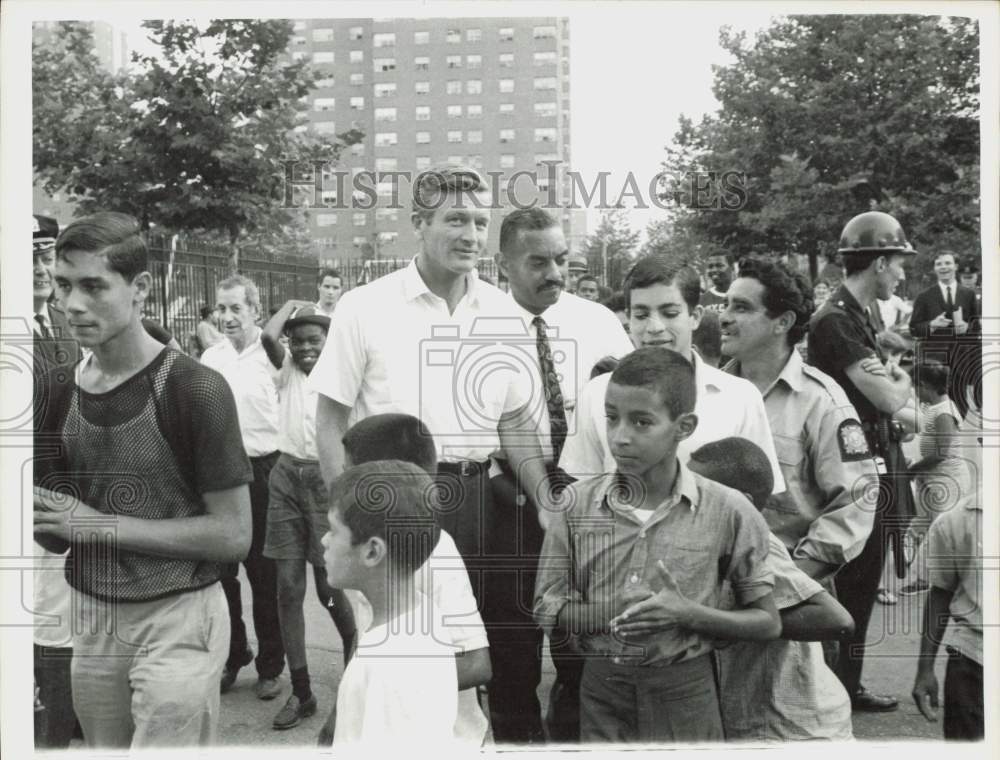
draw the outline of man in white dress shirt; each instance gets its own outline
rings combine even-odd
[[[497,266],[510,283],[509,297],[528,328],[526,351],[532,358],[532,382],[544,390],[546,381],[540,366],[546,351],[552,354],[558,378],[555,395],[562,398],[562,412],[567,432],[573,430],[573,412],[578,392],[587,382],[594,364],[604,356],[622,357],[633,348],[618,318],[607,307],[563,291],[567,280],[568,246],[558,219],[541,208],[514,210],[502,221]],[[492,680],[489,693],[495,722],[517,725],[512,731],[523,741],[531,741],[541,733],[541,711],[536,692],[540,681],[542,632],[530,616],[539,553],[544,536],[535,516],[535,509],[503,458],[496,458],[502,470],[491,479],[494,498],[505,520],[491,527],[490,536],[494,554],[505,557],[505,572],[488,575],[488,606],[483,612],[491,635]],[[550,648],[558,675],[550,700],[547,722],[550,740],[561,742],[579,741],[578,690],[581,664],[558,642]],[[548,404],[541,403],[532,408],[547,468],[557,482],[556,464],[565,435],[553,421]],[[511,562],[515,556],[521,560],[514,574]]]
[[[243,275],[235,275],[220,282],[217,289],[217,311],[226,340],[209,347],[201,357],[201,363],[223,374],[235,397],[243,443],[252,467],[254,480],[250,485],[253,531],[250,551],[244,563],[252,594],[254,627],[260,651],[255,662],[259,677],[254,690],[259,699],[270,700],[282,693],[278,678],[284,667],[285,658],[277,606],[277,573],[275,561],[263,556],[267,515],[270,472],[278,457],[278,401],[275,381],[279,372],[273,366],[261,341],[261,329],[255,324],[260,312],[259,292],[255,284]],[[230,611],[231,633],[230,651],[222,678],[221,689],[225,693],[233,686],[240,668],[250,662],[254,656],[247,643],[237,566],[233,565],[222,581]]]

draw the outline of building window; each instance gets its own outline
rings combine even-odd
[[[419,121],[423,121],[430,120],[430,106],[417,106],[415,109],[415,120]]]
[[[398,233],[394,231],[387,231],[378,233],[378,240],[380,245],[390,245],[396,242],[398,237]]]
[[[556,102],[536,102],[534,105],[534,114],[538,117],[552,117],[557,115],[557,109],[558,107]]]
[[[452,56],[446,56],[446,62],[447,68],[452,69],[457,69],[462,67],[462,56],[458,55]]]
[[[534,128],[534,140],[537,142],[554,142],[557,138],[557,132],[556,128]]]
[[[465,164],[466,162],[465,157],[458,155],[449,155],[446,160],[446,163],[451,164]]]
[[[363,51],[359,50],[350,50],[349,56],[350,62],[354,64],[363,63],[364,57]]]
[[[506,28],[501,28],[499,31],[499,38],[501,42],[510,42],[514,40],[514,30],[511,26]]]
[[[334,52],[330,51],[323,51],[321,52],[314,52],[312,56],[312,61],[317,64],[322,63],[334,63]]]
[[[364,85],[364,74],[359,72],[350,74],[350,84],[353,86]]]
[[[428,169],[431,165],[431,158],[428,156],[417,156],[415,160],[415,165],[417,170],[424,170]]]
[[[466,114],[468,118],[473,119],[478,119],[482,118],[482,105],[478,104],[471,104],[466,107]]]
[[[294,51],[291,56],[294,61],[301,61],[306,59],[307,53],[303,51]]]
[[[364,212],[352,213],[352,220],[354,226],[365,226],[367,222],[366,218],[366,214]]]
[[[419,56],[415,58],[415,69],[419,71],[425,71],[429,69],[429,57]]]
[[[296,36],[292,38],[292,43],[297,46],[301,46],[307,44],[307,39],[302,36]]]
[[[365,153],[365,143],[359,142],[355,143],[351,146],[351,153],[355,156],[363,156]]]
[[[482,39],[482,30],[479,28],[471,28],[466,30],[466,42],[480,42]]]
[[[500,79],[499,82],[499,93],[514,93],[514,79]]]
[[[375,83],[373,90],[375,99],[376,98],[390,97],[395,95],[397,85],[394,83]]]
[[[373,60],[375,72],[386,72],[395,70],[396,66],[395,58],[377,58]]]
[[[313,109],[317,111],[332,111],[335,107],[335,98],[316,98],[313,102]]]
[[[415,93],[419,95],[424,95],[429,94],[430,90],[430,83],[425,81],[419,81],[415,83]]]
[[[505,53],[499,55],[498,63],[501,68],[514,68],[514,54],[510,53]]]
[[[515,137],[515,129],[501,129],[500,132],[500,143],[508,143],[514,141]]]
[[[323,43],[333,42],[334,36],[334,30],[331,28],[318,28],[312,30],[312,38],[314,42]]]
[[[482,64],[482,55],[466,55],[466,64],[468,69],[480,69]]]
[[[355,41],[363,39],[364,33],[363,27],[359,26],[349,28],[349,40]]]
[[[557,30],[555,26],[537,26],[533,28],[533,39],[554,39],[557,34]]]
[[[467,142],[471,144],[477,144],[482,143],[483,134],[481,130],[471,130],[467,132]]]
[[[365,106],[365,100],[363,96],[355,96],[350,98],[350,110],[363,110]]]
[[[318,227],[327,227],[336,225],[337,221],[337,213],[318,213],[316,216],[316,223]],[[324,196],[323,201],[327,200]],[[325,197],[326,193],[323,194]]]
[[[466,83],[466,90],[467,94],[473,95],[477,95],[482,94],[482,80],[468,80]]]
[[[446,33],[446,43],[459,43],[462,41],[462,37],[461,30],[449,29]]]
[[[386,199],[391,199],[394,194],[395,186],[396,188],[395,182],[391,181],[384,182],[379,182],[376,187],[376,193],[379,198]]]
[[[375,143],[376,147],[383,147],[395,145],[397,144],[397,133],[393,132],[386,132],[382,133],[376,133],[375,138]]]
[[[467,157],[468,163],[472,165],[474,168],[481,169],[483,168],[483,156],[480,154],[473,154]]]
[[[293,22],[293,31],[304,31],[307,27],[306,22],[301,20]],[[46,28],[48,28],[48,24],[46,21]]]
[[[499,113],[502,115],[510,115],[514,113],[514,103],[501,103],[499,106]]]
[[[512,154],[502,154],[500,157],[500,164],[501,168],[513,168],[515,165],[515,156]]]
[[[396,209],[388,208],[379,208],[375,210],[375,218],[377,223],[394,223],[398,222],[398,212]]]
[[[318,121],[314,123],[314,128],[317,134],[335,134],[336,131],[335,126],[335,122],[331,121]]]
[[[533,55],[533,63],[535,66],[552,65],[557,64],[557,53],[554,51],[544,51],[542,52],[535,52]]]
[[[395,171],[398,166],[398,159],[394,158],[376,158],[375,163],[375,169],[380,172],[386,172]]]
[[[381,108],[375,108],[374,117],[375,122],[395,122],[397,117],[397,109],[394,107],[385,107]]]
[[[416,144],[426,144],[430,143],[430,132],[422,131],[416,132]]]
[[[373,48],[379,48],[386,47],[395,45],[395,33],[377,33],[373,35]]]
[[[553,77],[534,78],[534,88],[536,91],[545,90],[556,90],[558,86],[557,79]]]
[[[458,95],[462,93],[462,82],[459,80],[449,80],[446,84],[446,94],[453,95]]]
[[[447,114],[448,118],[458,118],[462,117],[463,109],[461,105],[448,105],[447,108]]]
[[[427,31],[418,31],[414,33],[414,44],[419,45],[428,44],[430,40],[430,33]]]
[[[335,87],[335,78],[332,76],[325,76],[316,80],[314,85],[316,89],[327,89]]]
[[[359,248],[367,243],[367,238],[364,236],[354,236],[352,239],[353,246]]]
[[[462,143],[462,130],[449,130],[447,133],[447,141],[450,143]]]

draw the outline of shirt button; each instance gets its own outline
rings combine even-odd
[[[630,583],[634,584],[638,582],[639,578],[638,574],[634,573],[629,577],[629,583]]]

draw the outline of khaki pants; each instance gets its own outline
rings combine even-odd
[[[204,588],[149,602],[129,603],[104,602],[82,594],[75,594],[72,673],[73,703],[88,747],[105,749],[207,746],[215,742],[219,716],[219,684],[228,649],[230,630],[227,604],[219,583]]]

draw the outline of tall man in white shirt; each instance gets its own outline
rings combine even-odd
[[[534,424],[539,432],[547,470],[554,474],[566,432],[573,429],[572,416],[578,392],[588,380],[594,364],[604,356],[622,357],[633,348],[619,320],[607,307],[563,291],[567,276],[568,248],[559,220],[541,208],[529,208],[512,212],[503,220],[496,263],[510,284],[509,296],[528,329],[534,384],[545,391],[548,402],[534,406]],[[541,713],[536,691],[541,678],[542,631],[530,617],[539,552],[545,536],[535,517],[535,506],[520,488],[505,459],[496,458],[502,471],[490,480],[502,520],[491,526],[490,539],[494,554],[505,557],[505,573],[490,574],[485,619],[491,634],[492,681],[490,688],[491,707],[496,701],[501,723],[516,725],[524,741],[541,732]],[[551,695],[548,716],[549,739],[560,742],[579,741],[579,681],[583,663],[573,658],[566,645],[557,642],[550,647],[558,676]],[[559,380],[548,378],[541,365],[550,362]],[[513,558],[521,560],[514,571]]]
[[[697,272],[656,255],[639,259],[631,269],[624,285],[630,322],[630,336],[635,347],[662,346],[679,352],[694,363],[697,392],[695,412],[698,418],[697,429],[678,447],[678,455],[685,464],[691,452],[706,443],[731,436],[746,438],[757,444],[765,453],[771,463],[775,482],[774,493],[782,493],[785,488],[761,394],[750,382],[707,365],[692,349],[691,337],[699,322],[702,308],[699,304],[700,284]],[[608,447],[604,400],[610,374],[604,374],[594,379],[583,389],[577,403],[575,432],[566,439],[559,466],[572,477],[581,478],[614,471],[615,463]]]
[[[492,202],[485,180],[471,167],[449,166],[423,172],[414,179],[412,220],[421,249],[408,266],[343,295],[327,343],[309,379],[317,394],[317,445],[323,477],[328,486],[343,470],[342,438],[350,424],[378,413],[393,412],[410,414],[424,421],[436,441],[439,481],[444,495],[437,521],[453,538],[468,569],[477,600],[484,609],[484,574],[497,563],[487,557],[486,531],[495,510],[489,480],[490,455],[501,449],[536,499],[539,521],[546,526],[550,505],[546,473],[530,409],[533,401],[530,381],[520,369],[527,330],[504,292],[478,279],[475,267],[486,246]],[[496,740],[507,740],[494,726]]]
[[[252,594],[254,627],[259,649],[255,664],[259,675],[254,691],[259,699],[272,700],[282,692],[278,681],[285,659],[278,612],[276,564],[263,555],[268,505],[268,483],[270,472],[278,457],[278,400],[275,382],[278,372],[273,366],[261,341],[261,330],[256,324],[260,311],[259,293],[255,284],[245,276],[235,275],[220,282],[217,289],[217,310],[226,340],[211,346],[201,357],[202,363],[220,372],[230,386],[236,401],[243,444],[252,466],[254,479],[250,486],[253,531],[250,551],[244,563]],[[233,565],[222,581],[229,606],[231,627],[230,651],[222,678],[221,689],[225,693],[233,686],[240,668],[255,658],[247,643],[237,566]]]

